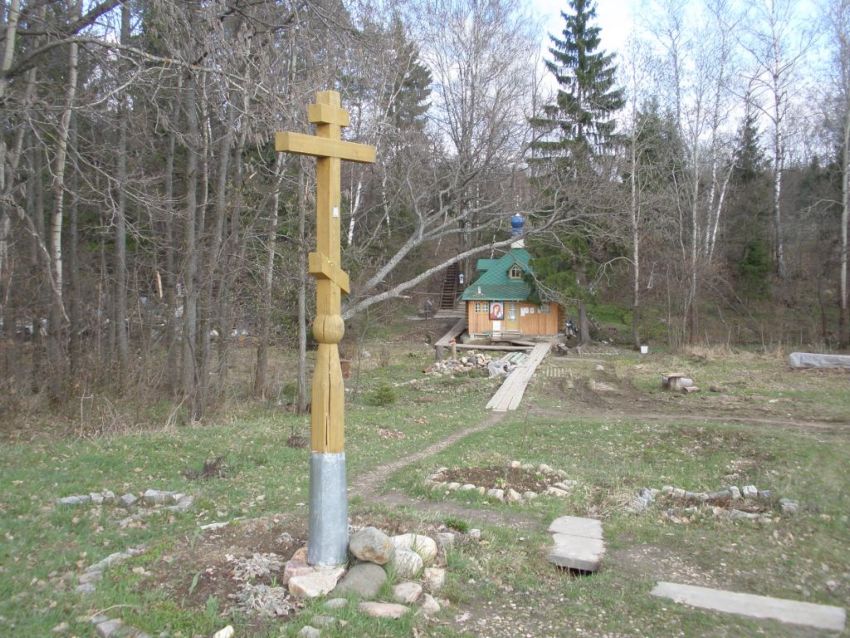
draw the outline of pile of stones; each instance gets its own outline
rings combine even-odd
[[[123,528],[150,515],[160,511],[183,513],[190,509],[194,500],[193,496],[174,491],[165,491],[153,489],[147,489],[139,496],[132,493],[126,493],[119,497],[109,490],[80,495],[75,495],[59,498],[56,502],[58,506],[109,505],[123,508],[129,511],[137,510],[133,514],[119,521],[119,526]]]
[[[425,479],[425,485],[432,490],[474,492],[491,499],[503,502],[513,502],[530,501],[541,495],[553,496],[563,498],[568,497],[577,484],[577,481],[567,479],[567,473],[562,470],[556,470],[545,464],[534,465],[514,460],[510,462],[508,468],[540,473],[549,485],[541,492],[528,490],[521,493],[511,488],[504,489],[497,486],[480,486],[469,483],[463,483],[447,480],[445,474],[450,469],[446,467],[439,468]]]
[[[694,492],[668,485],[659,489],[641,487],[626,508],[633,513],[644,512],[654,503],[659,494],[669,500],[691,503],[689,507],[668,509],[666,515],[676,523],[680,514],[693,514],[699,512],[701,508],[709,508],[713,515],[736,519],[758,520],[762,522],[770,522],[769,513],[747,511],[731,506],[735,501],[750,504],[761,501],[768,508],[775,498],[771,490],[760,490],[754,485],[745,485],[740,488],[734,485],[712,492]],[[799,509],[799,505],[796,501],[786,498],[780,498],[777,502],[782,514],[795,514]]]
[[[425,373],[430,375],[439,376],[469,373],[476,370],[487,370],[492,358],[486,355],[478,353],[473,353],[467,356],[463,356],[456,359],[448,359],[437,361],[426,369]]]
[[[328,595],[334,596],[324,603],[324,608],[329,611],[349,606],[349,599],[343,596],[353,595],[359,597],[358,612],[374,617],[398,619],[418,608],[416,613],[427,617],[439,612],[445,601],[440,602],[435,597],[443,587],[446,578],[445,552],[455,544],[457,534],[449,531],[437,533],[434,537],[410,533],[392,536],[374,527],[365,527],[352,534],[348,548],[354,559],[350,567],[314,567],[307,564],[307,547],[300,548],[285,565],[282,581],[296,599],[314,598]],[[342,625],[343,621],[321,613],[312,617],[310,624],[301,629],[299,636],[318,637],[322,627]],[[390,573],[398,580],[391,590],[391,600],[376,600]]]

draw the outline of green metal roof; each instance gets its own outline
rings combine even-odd
[[[483,274],[468,287],[464,291],[461,299],[465,301],[488,300],[521,301],[528,299],[532,291],[530,284],[524,279],[510,279],[508,272],[514,264],[519,265],[523,272],[532,272],[529,263],[531,258],[529,253],[523,248],[512,248],[504,255],[497,259],[480,259],[477,263],[478,270],[484,270]]]
[[[493,267],[493,266],[499,259],[478,259],[476,265],[476,270],[480,273],[482,273]]]

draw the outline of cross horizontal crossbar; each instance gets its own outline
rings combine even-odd
[[[349,276],[335,264],[330,261],[325,255],[317,252],[311,252],[308,256],[308,265],[309,273],[321,278],[327,279],[335,283],[345,294],[349,293]]]
[[[280,152],[287,152],[320,157],[329,157],[364,163],[374,163],[376,156],[375,147],[367,145],[291,132],[276,132],[275,137],[275,151]]]

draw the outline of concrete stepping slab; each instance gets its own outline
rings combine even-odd
[[[548,558],[549,562],[561,567],[588,572],[594,572],[599,569],[605,549],[602,533],[602,525],[599,520],[587,518],[569,516],[565,516],[554,520],[547,529],[552,535],[554,547],[549,551]]]
[[[846,613],[843,608],[730,591],[659,581],[651,592],[654,596],[668,598],[676,602],[706,609],[756,618],[777,620],[784,623],[799,625],[840,632],[844,630],[846,621]]]
[[[554,520],[549,526],[548,531],[554,534],[565,534],[602,540],[603,536],[602,525],[601,521],[595,519],[570,516],[563,516]]]

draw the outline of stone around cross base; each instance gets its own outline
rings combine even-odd
[[[381,566],[368,562],[364,562],[353,566],[339,583],[333,591],[334,594],[340,596],[351,593],[355,594],[363,598],[369,599],[375,597],[387,579],[387,574]]]
[[[328,609],[338,609],[346,607],[348,604],[348,600],[345,598],[333,598],[328,600],[324,602],[324,607]]]
[[[422,604],[420,608],[423,614],[430,616],[440,612],[441,608],[439,604],[434,597],[428,594],[424,594]]]
[[[409,608],[401,604],[380,602],[362,602],[357,606],[360,612],[372,617],[381,618],[387,618],[398,619],[410,612]]]
[[[451,532],[441,532],[436,534],[436,543],[439,549],[445,553],[449,549],[453,547],[455,543],[455,534]]]
[[[312,573],[304,574],[292,577],[289,581],[288,585],[290,593],[297,598],[313,598],[324,595],[332,591],[341,577],[345,572],[345,567],[314,567]]]
[[[314,627],[307,625],[300,630],[297,635],[300,638],[320,638],[321,634],[320,630]]]
[[[602,534],[602,527],[601,522],[595,519],[569,516],[565,516],[554,520],[550,525],[548,531],[553,534],[554,547],[549,551],[548,558],[549,562],[561,567],[583,571],[594,572],[599,569],[605,550]]]
[[[392,537],[392,542],[397,550],[404,549],[413,551],[419,555],[425,565],[429,564],[437,557],[438,549],[436,542],[428,536],[409,533],[399,535]]]
[[[422,559],[418,554],[411,550],[400,549],[396,549],[392,564],[395,570],[396,575],[401,578],[415,578],[423,568],[423,563]]]
[[[281,581],[283,585],[288,585],[288,584],[292,577],[308,574],[313,572],[313,567],[309,565],[304,561],[293,558],[285,563],[283,576]]]
[[[784,623],[809,626],[832,631],[843,632],[846,621],[846,613],[843,608],[769,597],[659,581],[651,592],[653,596],[668,598],[676,602],[711,610],[757,618],[773,619]]]
[[[333,626],[339,622],[337,618],[327,615],[314,615],[311,619],[311,623],[316,626],[320,628],[329,627]]]
[[[393,588],[393,599],[397,602],[403,604],[411,604],[416,602],[422,594],[423,589],[421,585],[417,583],[408,581],[397,584]]]
[[[423,582],[425,586],[430,592],[435,593],[442,589],[443,585],[445,584],[446,570],[441,568],[432,567],[424,569]]]
[[[393,540],[386,534],[382,531],[374,527],[366,527],[353,534],[349,543],[349,548],[353,555],[360,560],[371,562],[380,565],[388,563],[392,558],[394,551],[394,547]]]

